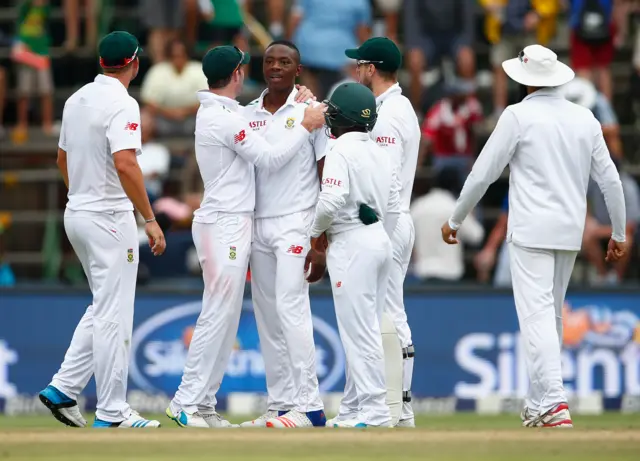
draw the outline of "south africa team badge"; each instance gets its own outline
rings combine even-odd
[[[285,128],[289,129],[293,128],[295,123],[295,119],[293,118],[288,118],[286,121]]]
[[[237,251],[235,246],[230,246],[229,251],[229,259],[232,260],[236,260],[237,255]]]
[[[131,263],[134,261],[133,249],[131,248],[127,250],[127,260],[130,264]]]

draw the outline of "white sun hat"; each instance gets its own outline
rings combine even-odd
[[[525,47],[516,58],[504,61],[502,66],[506,74],[513,80],[525,86],[538,87],[557,87],[566,84],[574,78],[575,74],[571,68],[557,59],[557,55],[551,50],[538,44]]]
[[[594,84],[590,81],[584,78],[576,77],[570,82],[560,88],[561,94],[568,100],[588,109],[593,109],[596,103],[598,93]]]

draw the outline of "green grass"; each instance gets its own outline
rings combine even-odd
[[[164,425],[160,430],[101,430],[65,428],[50,417],[0,417],[0,460],[33,460],[44,461],[81,460],[192,461],[207,460],[234,461],[238,460],[285,461],[291,460],[334,461],[386,460],[457,461],[540,461],[541,457],[566,461],[636,461],[640,459],[640,415],[625,415],[612,413],[598,416],[574,416],[575,430],[535,430],[519,428],[516,415],[486,416],[462,414],[418,418],[418,429],[394,429],[337,430],[327,429],[278,431],[257,429],[213,430],[189,430],[176,428],[166,417],[157,416]]]

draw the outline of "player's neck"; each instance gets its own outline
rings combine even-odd
[[[284,106],[289,96],[293,90],[293,87],[285,90],[275,90],[269,89],[265,96],[263,100],[263,108],[272,114]]]
[[[384,93],[390,88],[397,83],[393,81],[384,80],[380,80],[378,81],[372,82],[372,93],[373,91],[375,97],[377,98],[378,97]]]

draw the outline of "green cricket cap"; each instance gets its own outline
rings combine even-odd
[[[138,57],[139,52],[142,50],[136,37],[125,31],[114,31],[103,37],[99,44],[98,49],[100,60],[100,66],[107,69],[112,68],[121,68],[126,66]]]
[[[328,126],[333,127],[339,127],[362,126],[372,129],[376,122],[377,118],[377,110],[375,96],[368,88],[361,84],[352,82],[342,84],[336,88],[327,104],[328,108],[325,117]]]
[[[384,37],[375,37],[365,41],[358,49],[346,49],[345,53],[347,57],[360,61],[366,61],[375,65],[378,69],[389,72],[396,72],[402,65],[402,55],[396,44],[388,38]]]
[[[250,62],[250,55],[233,46],[218,46],[208,51],[205,56],[202,62],[202,66],[203,72],[209,82],[213,82],[225,79],[230,76],[241,66]]]

